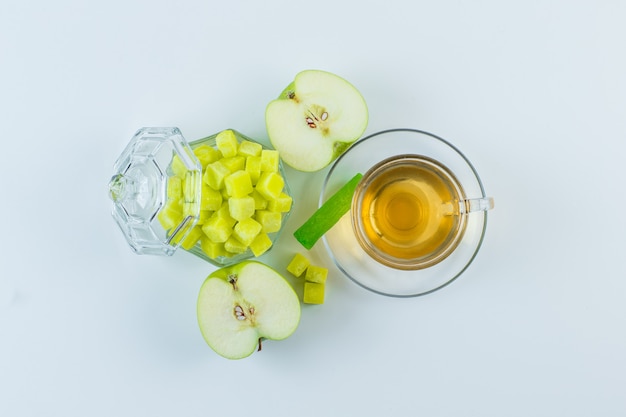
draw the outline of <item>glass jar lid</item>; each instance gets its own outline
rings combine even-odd
[[[159,254],[172,255],[198,221],[200,209],[202,167],[200,163],[177,127],[146,127],[137,131],[114,165],[115,172],[109,183],[109,195],[113,202],[112,215],[134,252],[141,254]],[[168,193],[178,193],[182,196],[180,206],[174,207],[167,205]],[[174,177],[178,178],[177,182],[168,180]],[[179,210],[170,214],[168,210]]]

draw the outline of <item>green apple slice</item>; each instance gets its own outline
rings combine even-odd
[[[300,320],[301,310],[298,296],[283,276],[268,266],[257,261],[244,261],[235,265],[216,270],[204,282],[200,290],[197,306],[197,314],[200,330],[207,344],[218,354],[229,359],[240,359],[248,356],[261,347],[261,339],[280,340],[287,338],[297,329]]]
[[[298,242],[302,244],[305,248],[310,250],[317,241],[340,220],[340,218],[350,210],[353,195],[363,175],[358,173],[345,184],[334,194],[301,226],[294,232],[294,236]]]
[[[354,142],[364,133],[368,122],[368,111],[366,103],[360,92],[346,80],[334,74],[318,70],[305,70],[296,75],[295,79],[283,92],[279,98],[269,103],[266,109],[266,126],[270,140],[284,162],[297,170],[310,172],[322,169],[344,152]]]

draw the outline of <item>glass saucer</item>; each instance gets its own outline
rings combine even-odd
[[[373,259],[362,249],[355,236],[350,214],[344,215],[338,223],[324,235],[323,242],[335,264],[345,275],[357,284],[369,290],[382,295],[397,297],[412,297],[428,294],[444,287],[460,276],[471,264],[478,252],[485,234],[487,221],[487,211],[479,211],[467,214],[467,224],[463,238],[454,252],[442,261],[428,268],[417,270],[401,270],[388,267],[379,263]],[[393,129],[379,132],[359,140],[335,161],[328,173],[323,184],[319,201],[320,206],[344,184],[357,173],[364,173],[379,162],[393,156],[403,154],[416,154],[426,156],[439,161],[450,169],[461,183],[467,198],[486,198],[483,185],[476,171],[468,159],[455,147],[445,140],[427,132],[411,129]]]

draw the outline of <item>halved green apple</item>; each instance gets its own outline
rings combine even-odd
[[[262,339],[281,340],[287,338],[297,329],[300,320],[301,308],[298,297],[293,289],[283,276],[270,267],[257,261],[244,261],[232,266],[219,269],[210,274],[201,287],[197,304],[197,318],[202,335],[209,346],[218,354],[229,359],[240,359],[251,355],[257,347],[260,351]]]
[[[360,92],[350,83],[337,75],[319,70],[306,70],[297,74],[294,81],[283,91],[279,98],[270,102],[266,109],[266,128],[271,142],[284,162],[297,170],[310,172],[319,170],[325,167],[350,147],[365,131],[368,121],[368,111],[366,103]]]

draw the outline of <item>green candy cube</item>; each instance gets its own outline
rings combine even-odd
[[[277,172],[279,167],[279,154],[277,150],[272,150],[264,149],[261,153],[261,171],[266,172]]]
[[[280,230],[282,223],[282,215],[280,212],[276,212],[267,210],[257,210],[255,214],[255,218],[258,223],[262,226],[262,231],[266,233],[272,233],[277,232]]]
[[[215,259],[221,256],[227,256],[227,253],[224,247],[224,243],[212,241],[209,237],[203,237],[201,240],[201,248],[204,253],[210,258]]]
[[[248,246],[242,243],[237,239],[232,236],[224,243],[224,247],[226,251],[233,254],[237,254],[244,253],[248,248]]]
[[[299,277],[306,271],[310,264],[310,261],[306,257],[299,253],[296,253],[290,262],[287,267],[287,271],[294,275],[294,276]]]
[[[186,250],[190,250],[204,235],[203,231],[202,231],[201,227],[197,226],[190,230],[186,237],[180,243],[182,247]],[[173,243],[177,243],[181,240],[178,235],[182,236],[182,233],[179,233],[171,239]]]
[[[220,162],[227,168],[228,168],[231,173],[233,173],[240,170],[244,170],[245,166],[246,158],[242,156],[236,156],[227,158],[223,158]]]
[[[221,192],[214,189],[206,184],[203,184],[202,187],[201,200],[201,204],[200,209],[214,211],[219,210],[222,204],[223,200]]]
[[[224,180],[226,176],[230,175],[231,171],[219,160],[214,162],[207,165],[203,178],[204,183],[205,183],[215,190],[221,190],[224,185]]]
[[[271,199],[268,204],[268,209],[272,211],[282,213],[287,212],[291,209],[292,201],[292,197],[291,197],[282,191],[279,196],[275,199]]]
[[[232,235],[243,244],[246,246],[249,246],[261,231],[263,226],[258,222],[251,218],[248,218],[238,222],[234,227]]]
[[[225,200],[219,210],[217,210],[214,214],[214,216],[219,217],[226,221],[230,228],[234,226],[237,221],[237,220],[233,218],[230,214],[230,211],[229,202]]]
[[[305,281],[317,283],[321,284],[325,284],[327,279],[328,269],[318,266],[310,265],[306,270],[305,277]]]
[[[183,198],[182,185],[182,180],[179,176],[168,177],[166,186],[167,190],[167,198],[171,200],[177,200]]]
[[[263,172],[260,177],[256,185],[255,189],[264,197],[269,200],[277,199],[280,195],[284,187],[284,179],[278,174],[274,172]]]
[[[218,149],[225,158],[233,157],[237,155],[238,147],[238,141],[233,131],[231,130],[224,130],[217,135],[215,139],[216,143]]]
[[[230,216],[237,221],[241,221],[245,219],[253,216],[255,212],[255,204],[254,199],[250,196],[245,196],[243,197],[232,197],[228,200],[229,212]]]
[[[178,155],[175,155],[172,160],[171,163],[171,171],[175,176],[184,177],[186,173],[188,170],[186,166],[183,162]]]
[[[233,228],[229,224],[224,218],[217,216],[213,216],[205,222],[206,223],[202,226],[202,230],[204,233],[211,241],[220,243],[227,241],[230,237],[232,233]]]
[[[257,257],[261,255],[271,248],[272,244],[271,240],[267,234],[262,232],[258,235],[254,239],[249,246],[255,257]]]
[[[225,187],[227,194],[233,197],[243,197],[248,195],[253,192],[253,187],[249,173],[243,170],[239,170],[227,176],[224,180]]]
[[[191,217],[195,216],[198,211],[200,210],[199,206],[199,202],[190,201],[192,202],[183,201],[182,205],[183,213],[183,217]]]
[[[197,225],[202,225],[213,215],[214,211],[210,210],[203,210],[201,209],[198,216]]]
[[[193,150],[194,154],[200,162],[203,169],[210,163],[217,161],[221,158],[220,152],[216,149],[208,145],[201,145]]]
[[[267,208],[268,204],[268,200],[263,197],[258,191],[254,190],[253,191],[250,195],[254,200],[255,202],[255,210],[263,210]]]
[[[325,285],[323,284],[312,282],[305,282],[304,287],[303,298],[303,302],[307,304],[323,304],[325,296]]]
[[[253,157],[260,156],[262,151],[262,145],[258,143],[252,142],[247,140],[243,140],[239,145],[238,154],[245,157]]]
[[[179,225],[182,221],[183,217],[183,209],[182,204],[180,200],[168,200],[162,209],[158,213],[157,217],[163,229],[168,230],[174,227]]]
[[[256,184],[261,174],[261,157],[257,156],[250,156],[246,158],[245,169],[249,174],[251,178],[252,184]]]

